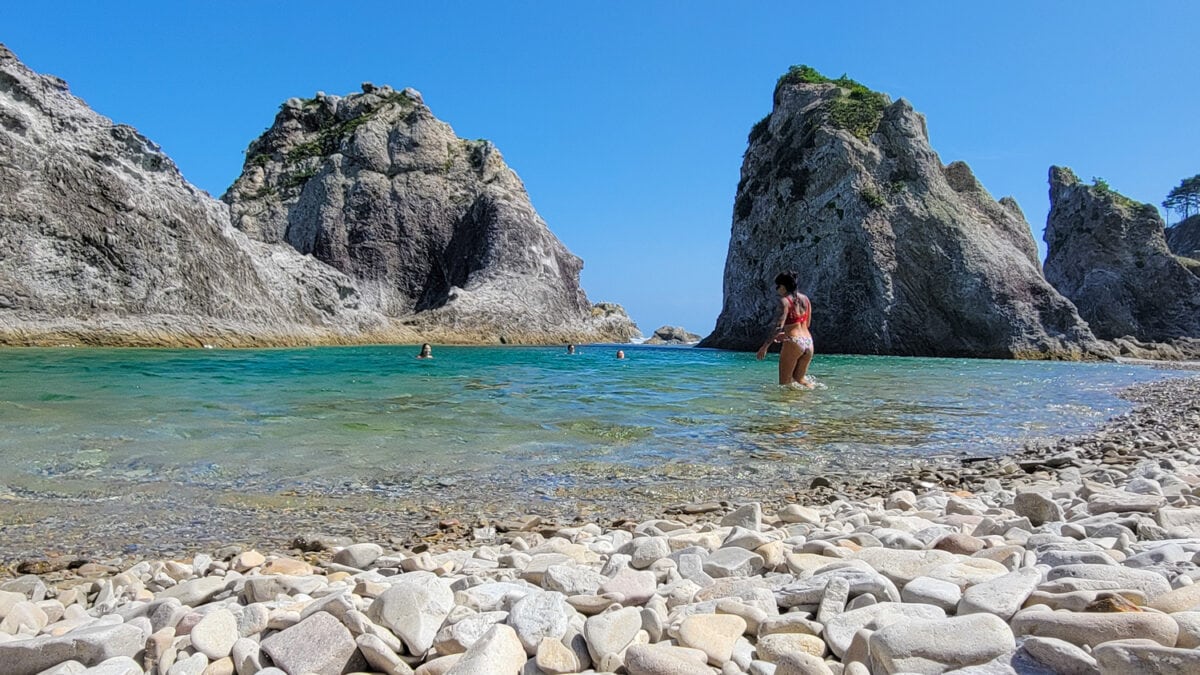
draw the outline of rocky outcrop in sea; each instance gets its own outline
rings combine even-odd
[[[646,340],[644,344],[656,345],[667,344],[694,344],[700,341],[701,336],[690,332],[680,326],[674,326],[664,325],[654,331],[653,335]]]
[[[1171,251],[1177,256],[1187,258],[1193,261],[1200,261],[1200,219],[1200,215],[1195,215],[1167,228],[1165,232],[1167,244]],[[1181,261],[1194,273],[1200,274],[1200,262],[1194,265],[1187,261]]]
[[[1044,236],[1048,249],[1045,265],[1045,277],[1074,303],[1095,334],[1108,340],[1129,336],[1146,342],[1165,342],[1181,338],[1200,338],[1200,278],[1173,254],[1166,241],[1163,221],[1156,207],[1130,200],[1101,182],[1087,186],[1068,168],[1050,167],[1050,209]]]
[[[231,225],[230,207],[190,185],[159,147],[130,127],[113,123],[70,94],[62,79],[36,74],[0,44],[0,247],[0,343],[172,346],[245,346],[378,342],[502,342],[623,341],[640,334],[619,304],[589,303],[577,280],[582,262],[563,247],[534,212],[521,184],[490,143],[462,141],[430,114],[416,93],[380,88],[349,98],[326,97],[286,103],[274,128],[252,146],[244,174],[228,195],[237,228]]]
[[[0,248],[0,343],[86,343],[197,346],[201,344],[244,345],[350,341],[385,332],[384,317],[368,308],[354,282],[340,272],[286,247],[255,241],[230,226],[226,206],[189,184],[159,147],[129,126],[112,123],[72,95],[61,78],[36,74],[0,44]]]
[[[1072,306],[1043,277],[1031,231],[1019,207],[1012,198],[993,199],[963,162],[944,165],[929,144],[925,118],[903,99],[896,101],[845,78],[832,82],[809,69],[794,68],[776,85],[773,112],[752,128],[735,201],[731,236],[724,276],[724,304],[715,329],[700,346],[750,350],[760,345],[779,308],[772,280],[781,271],[796,270],[801,290],[810,296],[814,307],[812,327],[818,350],[843,353],[1018,358],[1077,358],[1107,353]]]
[[[641,334],[617,305],[592,306],[578,282],[583,262],[564,247],[534,209],[522,183],[490,141],[460,139],[448,125],[434,116],[418,92],[364,84],[360,93],[343,97],[326,95],[285,101],[271,128],[248,146],[243,173],[222,198],[230,205],[234,225],[257,240],[287,244],[326,263],[353,278],[375,309],[418,326],[451,326],[456,330],[525,341],[549,335],[623,341]]]

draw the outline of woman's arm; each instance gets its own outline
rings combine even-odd
[[[776,341],[786,322],[787,310],[787,305],[786,300],[780,298],[781,309],[778,321],[778,325],[769,332],[766,339],[757,352],[756,357],[760,360],[764,358],[771,343]]]

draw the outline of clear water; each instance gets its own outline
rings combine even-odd
[[[417,485],[455,485],[465,478],[540,490],[570,488],[572,482],[638,476],[710,480],[874,467],[907,460],[997,454],[1031,440],[1083,432],[1129,406],[1114,395],[1124,385],[1164,377],[1164,371],[1122,365],[817,355],[811,371],[824,388],[801,392],[775,387],[776,357],[757,363],[753,355],[683,348],[624,347],[629,359],[616,361],[614,346],[582,346],[574,357],[557,348],[497,347],[438,347],[432,360],[415,360],[415,346],[220,351],[55,349],[0,350],[0,482],[15,491],[45,491],[66,480],[109,491],[141,482],[164,482],[228,491],[398,494]]]

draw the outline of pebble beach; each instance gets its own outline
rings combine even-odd
[[[226,673],[556,674],[583,673],[768,675],[898,673],[1200,673],[1200,465],[1200,377],[1136,385],[1122,394],[1137,406],[1089,435],[1027,446],[1002,457],[965,457],[953,463],[895,466],[866,478],[821,475],[797,486],[747,486],[728,500],[670,504],[589,522],[528,515],[441,524],[439,537],[363,540],[308,533],[278,547],[221,546],[166,560],[26,561],[0,582],[0,671],[17,675],[84,673],[193,675]]]

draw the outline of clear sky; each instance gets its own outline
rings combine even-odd
[[[34,70],[61,76],[94,110],[138,129],[165,149],[190,181],[218,197],[239,175],[246,145],[270,125],[280,103],[290,97],[357,92],[363,81],[421,90],[427,104],[463,138],[490,138],[518,174],[553,232],[586,263],[581,280],[591,300],[621,302],[647,335],[663,323],[709,333],[721,308],[723,270],[741,161],[750,127],[770,111],[774,81],[793,64],[810,64],[833,78],[844,73],[874,89],[907,99],[927,116],[932,144],[944,162],[966,160],[993,196],[1013,195],[1024,209],[1039,245],[1048,207],[1047,167],[1069,165],[1085,180],[1097,175],[1133,199],[1158,204],[1182,178],[1200,173],[1200,3],[1188,1],[978,2],[806,2],[549,2],[93,1],[7,2],[0,20],[0,39]]]

